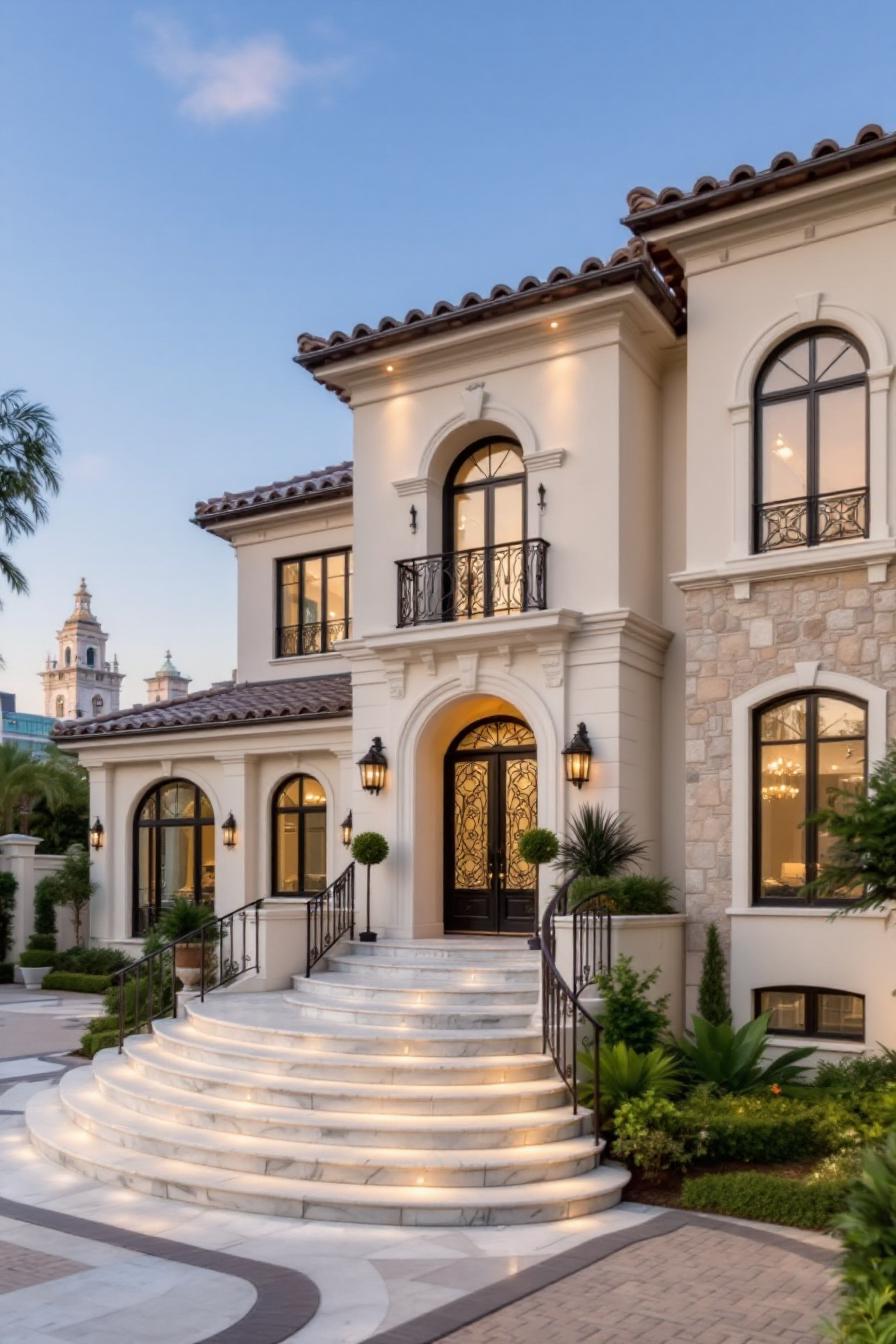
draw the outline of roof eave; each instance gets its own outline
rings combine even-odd
[[[66,734],[57,738],[55,734],[51,734],[51,741],[62,748],[66,743],[76,747],[95,743],[101,744],[112,739],[117,739],[153,736],[166,737],[173,733],[198,732],[213,730],[230,730],[238,728],[250,728],[280,723],[293,723],[301,721],[318,721],[352,717],[352,708],[347,709],[305,713],[258,715],[243,719],[221,719],[195,723],[165,725],[142,728],[125,728],[97,733]]]
[[[353,496],[353,486],[346,486],[321,494],[296,495],[272,501],[203,514],[196,514],[189,520],[201,529],[213,532],[231,523],[289,509],[324,506],[332,502],[340,502]]]

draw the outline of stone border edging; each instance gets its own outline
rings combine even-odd
[[[309,1323],[320,1306],[320,1294],[316,1284],[307,1276],[299,1271],[219,1251],[208,1250],[45,1208],[38,1208],[0,1197],[0,1216],[145,1255],[240,1278],[250,1283],[256,1289],[256,1301],[245,1315],[229,1326],[203,1339],[202,1344],[269,1344],[279,1344]]]
[[[368,1337],[363,1344],[434,1344],[452,1333],[639,1242],[666,1235],[688,1226],[707,1226],[797,1254],[820,1263],[834,1264],[839,1256],[836,1251],[732,1220],[682,1211],[672,1211],[657,1215],[634,1227],[596,1237],[500,1281],[396,1326]]]

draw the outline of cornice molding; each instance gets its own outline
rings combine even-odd
[[[731,559],[724,564],[713,568],[680,571],[669,575],[670,581],[682,591],[733,584],[746,585],[747,590],[739,596],[749,597],[749,583],[850,570],[867,566],[869,570],[869,582],[885,582],[887,566],[896,558],[896,539],[888,538],[880,541],[834,542],[819,547],[795,549],[780,553],[768,552],[751,556]]]

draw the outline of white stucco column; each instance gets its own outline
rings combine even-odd
[[[90,849],[91,877],[98,887],[90,901],[90,927],[91,941],[103,941],[126,936],[125,930],[115,928],[114,875],[113,869],[117,847],[124,845],[124,826],[119,827],[114,805],[114,768],[110,766],[97,766],[89,771],[90,802],[89,821],[91,826],[97,817],[103,825],[103,846],[98,850]],[[129,914],[130,906],[128,902],[125,915]]]
[[[260,838],[253,820],[257,814],[256,798],[257,768],[254,758],[242,752],[219,753],[214,759],[222,766],[217,800],[220,814],[215,816],[215,911],[220,915],[236,909],[266,893],[258,889],[259,849]],[[236,820],[236,844],[232,847],[225,846],[221,827],[231,812]]]
[[[12,874],[17,883],[12,931],[12,946],[7,955],[10,960],[15,960],[24,947],[33,929],[33,906],[35,885],[34,874],[34,855],[40,838],[12,833],[0,837],[0,869]]]

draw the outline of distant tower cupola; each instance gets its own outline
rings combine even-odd
[[[173,663],[171,651],[167,650],[162,664],[152,676],[144,678],[147,690],[146,703],[150,704],[182,698],[187,695],[191,678],[181,673]]]
[[[117,657],[111,665],[106,656],[107,636],[91,609],[91,596],[83,577],[75,594],[74,608],[57,634],[57,657],[48,657],[45,668],[40,674],[44,692],[44,712],[58,719],[96,717],[119,709],[120,689],[125,675],[119,671]]]

